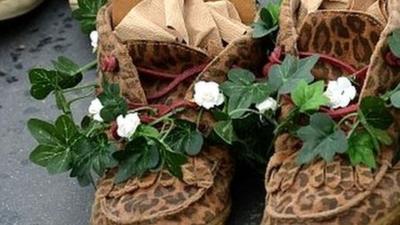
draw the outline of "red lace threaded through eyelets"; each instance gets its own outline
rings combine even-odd
[[[141,67],[136,67],[141,76],[145,76],[152,77],[158,79],[163,79],[172,80],[166,87],[162,89],[147,97],[147,100],[152,101],[167,96],[171,92],[176,89],[177,86],[188,79],[193,77],[197,75],[202,71],[203,71],[207,64],[200,64],[192,67],[186,70],[179,74],[175,74],[157,71]],[[150,123],[159,118],[167,114],[176,109],[184,107],[185,108],[193,108],[198,107],[193,103],[183,99],[175,101],[171,105],[161,104],[152,104],[148,105],[132,103],[128,104],[129,109],[134,109],[145,106],[148,106],[157,110],[155,115],[144,114],[140,115],[141,121],[145,123]]]

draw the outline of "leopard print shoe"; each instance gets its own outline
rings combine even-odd
[[[266,176],[266,187],[267,191],[266,204],[262,225],[315,225],[319,224],[332,225],[395,225],[400,224],[400,163],[392,163],[398,147],[398,120],[394,121],[389,131],[395,141],[391,146],[382,146],[377,160],[377,167],[373,170],[360,165],[352,166],[346,156],[342,155],[336,157],[334,161],[328,163],[322,160],[314,160],[311,164],[299,166],[296,162],[302,142],[288,133],[278,136],[275,145],[275,152],[268,165]],[[400,67],[390,65],[384,56],[388,53],[388,37],[395,29],[400,28],[400,0],[376,1],[339,1],[313,1],[283,0],[280,22],[279,46],[287,53],[302,55],[308,55],[312,53],[321,53],[320,61],[312,71],[315,78],[325,80],[331,80],[343,75],[350,75],[349,71],[327,62],[322,55],[333,57],[338,62],[345,62],[357,71],[367,71],[360,95],[360,99],[365,96],[379,96],[395,87],[400,82]],[[292,102],[282,102],[282,117],[286,116]],[[400,115],[398,111],[393,110],[392,114],[396,119]]]
[[[175,178],[166,170],[149,173],[139,178],[133,178],[121,184],[114,184],[115,170],[111,170],[99,181],[92,210],[91,225],[181,225],[224,225],[229,215],[231,203],[229,187],[233,173],[233,163],[227,150],[220,146],[205,146],[199,155],[189,158],[188,162],[182,166],[182,179]],[[98,29],[99,35],[98,58],[101,68],[99,72],[99,83],[106,80],[120,85],[121,93],[127,100],[130,107],[153,105],[163,105],[168,108],[180,103],[194,79],[205,67],[212,60],[206,52],[180,44],[154,41],[135,41],[124,43],[119,42],[113,31],[111,23],[111,8],[107,6],[100,10],[98,17]],[[187,112],[184,117],[190,119],[196,118],[196,112]],[[210,124],[206,120],[201,123]]]

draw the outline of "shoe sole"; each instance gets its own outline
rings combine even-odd
[[[230,200],[229,203],[221,214],[217,215],[208,225],[225,225],[231,212],[231,208],[232,204]]]
[[[391,212],[387,214],[381,219],[372,225],[399,225],[400,223],[400,204],[396,206]]]
[[[0,21],[2,21],[14,18],[22,15],[27,13],[31,11],[40,5],[44,0],[39,0],[29,7],[14,13],[14,14],[2,17],[0,15]]]

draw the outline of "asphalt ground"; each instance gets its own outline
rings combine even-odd
[[[94,191],[92,187],[81,188],[75,180],[68,178],[68,174],[49,176],[45,170],[31,163],[28,158],[30,151],[37,145],[27,130],[26,125],[27,120],[33,117],[48,120],[54,120],[58,114],[55,102],[51,99],[40,101],[30,98],[27,73],[30,68],[38,66],[49,66],[51,61],[59,56],[64,55],[82,65],[96,58],[91,51],[89,37],[80,32],[78,24],[73,20],[66,0],[47,0],[44,4],[25,16],[0,23],[0,225],[87,225],[90,217],[90,210]],[[233,208],[231,217],[228,225],[258,225],[261,219],[264,203],[263,176],[257,175],[247,168],[237,168],[237,174],[232,185],[233,201]],[[74,109],[81,115],[85,113],[88,105],[87,101],[74,105]],[[92,81],[96,78],[94,73],[90,73],[85,76],[85,80]]]

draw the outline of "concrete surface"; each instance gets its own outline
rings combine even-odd
[[[91,202],[93,198],[93,187],[81,188],[74,179],[70,179],[67,174],[50,177],[44,169],[32,164],[28,158],[30,152],[36,144],[26,129],[26,122],[29,118],[34,117],[50,120],[54,120],[57,114],[56,106],[52,100],[39,102],[31,98],[28,91],[27,70],[35,66],[48,66],[51,60],[61,55],[68,56],[80,64],[84,64],[94,59],[89,42],[88,37],[81,33],[77,24],[71,17],[66,0],[48,0],[36,10],[23,17],[10,21],[0,23],[0,225],[87,225],[89,220]],[[262,214],[264,197],[262,176],[254,176],[243,171],[235,180],[233,187],[234,206],[229,225],[258,225]],[[74,106],[82,114],[86,111],[88,102],[84,102]],[[89,81],[94,80],[95,74],[87,74],[85,79]]]

